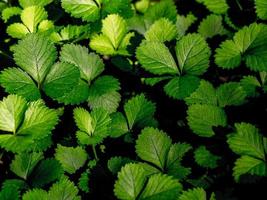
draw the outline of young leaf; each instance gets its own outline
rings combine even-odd
[[[74,111],[74,116],[75,122],[79,129],[84,132],[88,133],[90,136],[93,130],[92,120],[93,120],[89,112],[86,110],[82,108],[76,108]]]
[[[25,37],[25,34],[26,36],[29,32],[29,31],[26,26],[21,23],[15,23],[11,24],[10,26],[8,26],[6,31],[8,35],[9,35],[14,38],[21,39]]]
[[[227,125],[227,118],[225,113],[224,110],[216,106],[195,104],[190,106],[187,112],[188,116],[187,118],[189,126],[193,132],[202,137],[211,137],[215,134],[212,128],[214,127],[223,126],[223,127]],[[205,115],[202,114],[205,113]]]
[[[147,125],[151,125],[154,121],[154,120],[153,116],[156,110],[156,107],[154,103],[146,99],[146,98],[143,93],[130,99],[124,106],[124,110],[127,118],[129,129],[132,129],[134,125],[138,126],[139,127],[143,127]]]
[[[84,1],[76,0],[61,0],[61,4],[63,9],[65,9],[65,11],[71,14],[71,16],[75,17],[76,18],[82,18],[83,21],[89,22],[93,22],[99,19],[100,17],[100,9],[98,4],[96,2],[98,1],[90,0],[82,0]]]
[[[195,160],[198,165],[205,168],[209,168],[213,169],[217,167],[218,165],[217,161],[221,158],[220,157],[213,154],[208,150],[207,150],[205,146],[201,146],[197,148],[194,153],[194,158]]]
[[[152,25],[151,25],[147,32],[146,31],[145,36],[146,40],[151,41],[163,42],[170,41],[176,38],[177,34],[177,29],[175,25],[170,21],[167,19],[163,18],[158,20]]]
[[[176,25],[178,33],[178,39],[179,39],[186,34],[186,33],[189,28],[197,19],[194,15],[190,13],[185,16],[181,15],[177,15]]]
[[[57,55],[56,50],[53,44],[42,34],[31,34],[26,37],[26,38],[22,40],[13,48],[14,52],[14,59],[17,65],[21,67],[24,70],[39,84],[41,84],[44,80],[47,74],[51,68],[55,61]]]
[[[179,72],[176,63],[169,50],[163,43],[157,42],[144,42],[137,48],[136,55],[136,56],[138,60],[141,64],[144,69],[152,73],[157,75],[170,74],[179,74]]]
[[[121,136],[125,134],[129,131],[128,126],[126,119],[122,113],[118,112],[111,114],[111,124],[110,131],[109,135],[114,138],[120,137]]]
[[[149,162],[154,164],[161,169],[164,170],[166,165],[166,158],[170,149],[172,141],[171,140],[165,133],[157,129],[151,128],[146,128],[144,129],[143,129],[136,142],[136,147],[135,145],[137,155],[142,159]]]
[[[5,8],[2,12],[2,19],[3,19],[6,24],[10,18],[17,15],[20,15],[22,11],[22,9],[18,7],[9,7]]]
[[[118,174],[118,179],[115,183],[114,190],[114,192],[117,198],[122,199],[136,199],[143,188],[146,182],[146,175],[145,171],[141,165],[137,164],[128,164],[124,166]]]
[[[38,163],[39,161],[43,159],[43,155],[42,153],[38,153],[32,152],[34,153],[21,153],[15,156],[15,158],[12,162],[10,166],[10,170],[18,176],[24,179],[26,181]]]
[[[84,165],[87,159],[87,154],[85,150],[83,148],[79,147],[73,148],[75,147],[67,147],[60,145],[58,145],[56,149],[55,157],[61,164],[64,170],[65,171],[71,174],[73,174],[80,168]]]
[[[31,6],[38,6],[43,7],[51,3],[53,0],[19,0],[19,4],[24,8]]]
[[[211,52],[208,45],[202,36],[198,34],[188,34],[179,40],[176,45],[176,55],[178,60],[180,72],[189,74],[194,75],[201,75],[206,71],[209,66],[209,58],[211,54]]]

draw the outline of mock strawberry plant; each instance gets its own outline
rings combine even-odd
[[[260,187],[267,184],[267,137],[266,133],[267,97],[267,0],[59,0],[0,0],[0,184],[0,200],[74,200],[85,199],[114,200],[195,200],[264,199],[265,191]]]

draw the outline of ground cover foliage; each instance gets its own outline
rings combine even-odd
[[[225,200],[262,199],[265,192],[261,186],[267,185],[267,134],[266,118],[267,114],[267,4],[266,0],[72,0],[1,0],[0,5],[0,149],[0,200],[46,200],[111,199],[134,200]]]

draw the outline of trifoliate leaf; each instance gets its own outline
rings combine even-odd
[[[177,15],[176,25],[178,33],[178,39],[185,35],[190,26],[198,19],[192,14],[189,14],[185,16],[179,15]]]
[[[148,181],[145,188],[140,197],[141,200],[153,200],[164,199],[173,200],[177,199],[177,197],[182,189],[182,185],[176,180],[169,176],[162,174],[157,174],[151,176]]]
[[[101,31],[102,33],[93,37],[90,42],[90,47],[94,50],[101,54],[106,55],[115,55],[117,54],[126,55],[128,54],[127,49],[127,47],[130,43],[130,38],[135,34],[131,33],[127,34],[128,30],[126,21],[120,16],[116,14],[110,14],[103,20],[102,21],[102,27]]]
[[[187,112],[188,116],[187,118],[188,122],[188,124],[193,132],[198,135],[202,137],[211,137],[215,134],[212,128],[214,127],[223,126],[223,127],[227,125],[227,118],[225,113],[224,110],[219,107],[210,105],[204,105],[196,104],[190,106]],[[204,115],[202,114],[205,113]]]
[[[145,95],[144,94],[140,94],[130,99],[124,106],[124,110],[127,118],[129,129],[132,129],[135,125],[139,127],[143,127],[151,125],[151,122],[154,121],[154,115],[156,108],[154,103],[146,99]]]
[[[183,192],[181,196],[177,199],[180,200],[207,200],[206,193],[204,189],[200,188],[193,188],[195,189],[188,190]]]
[[[81,147],[75,147],[77,148],[71,147],[67,147],[60,145],[58,145],[56,149],[55,157],[61,164],[64,170],[65,171],[71,174],[73,174],[80,168],[84,165],[88,157],[86,151]]]
[[[266,169],[267,171],[267,166],[265,161],[252,157],[248,156],[241,156],[241,158],[237,159],[235,163],[235,165],[233,169],[233,175],[236,181],[238,182],[240,178],[240,176],[248,173],[252,175],[263,176],[267,176]]]
[[[31,182],[31,184],[35,187],[41,187],[58,179],[62,176],[63,172],[63,170],[60,163],[57,160],[53,159],[45,159],[47,160],[42,160],[34,169],[29,178]]]
[[[20,15],[22,11],[21,8],[17,7],[9,7],[5,8],[2,12],[2,19],[3,19],[6,24],[8,20],[12,17],[18,15]]]
[[[249,26],[246,26],[237,32],[232,40],[228,40],[222,43],[221,47],[216,50],[215,61],[217,65],[223,68],[227,68],[229,69],[237,67],[240,65],[241,57],[245,62],[247,67],[254,71],[266,71],[266,66],[265,64],[267,60],[266,46],[267,42],[267,26],[263,24],[258,24],[254,23]]]
[[[7,27],[7,34],[14,38],[21,39],[25,37],[25,35],[29,33],[29,31],[26,26],[20,23],[15,23],[11,24],[11,25]]]
[[[22,200],[36,200],[34,199],[43,200],[48,200],[48,195],[46,191],[41,189],[32,189],[34,190],[27,191],[27,192],[23,194]]]
[[[132,160],[126,157],[123,157],[119,156],[117,157],[113,157],[108,160],[108,165],[107,163],[108,168],[113,175],[117,174],[121,169],[123,166],[129,163],[134,162]]]
[[[185,100],[188,105],[197,104],[206,104],[215,106],[217,105],[217,101],[216,90],[213,86],[212,84],[207,81],[203,80],[201,80],[198,88],[188,97]]]
[[[197,0],[197,2],[202,3],[207,7],[207,9],[216,14],[225,14],[227,11],[229,7],[226,0]]]
[[[114,191],[115,194],[118,199],[136,199],[143,188],[146,182],[146,175],[145,171],[141,165],[137,164],[128,164],[124,166],[118,174],[118,180],[115,182]]]
[[[213,14],[210,15],[206,17],[200,24],[198,28],[198,33],[199,33],[205,38],[211,38],[217,35],[225,35],[227,32],[222,23],[222,16],[217,15]]]
[[[23,23],[31,33],[32,33],[36,32],[37,26],[40,22],[46,19],[47,19],[48,16],[47,13],[44,8],[37,6],[31,6],[24,9],[21,14],[21,19]]]
[[[18,176],[24,179],[25,180],[27,180],[29,175],[30,175],[35,167],[38,163],[39,161],[43,159],[43,155],[42,153],[38,153],[32,152],[34,153],[21,153],[15,156],[15,157],[10,166],[10,170]]]
[[[165,169],[166,159],[171,146],[172,141],[171,140],[165,133],[157,129],[151,128],[147,128],[143,129],[136,142],[136,147],[135,145],[137,155],[142,159],[146,161],[154,164],[163,170]]]
[[[267,2],[264,0],[255,0],[255,4],[257,16],[261,19],[263,20],[267,20]]]
[[[142,67],[146,70],[152,73],[157,75],[170,74],[179,74],[179,71],[176,64],[174,59],[171,54],[169,50],[163,43],[157,42],[144,42],[138,47],[136,52],[136,56]]]
[[[263,136],[261,135],[260,134],[258,129],[254,126],[250,124],[245,123],[241,123],[239,124],[235,124],[236,129],[236,133],[231,134],[228,139],[227,141],[231,149],[236,153],[240,155],[246,155],[264,160],[265,158],[264,145],[263,140]]]
[[[177,42],[176,49],[176,55],[178,60],[180,72],[182,72],[193,75],[201,75],[206,71],[209,66],[209,58],[211,54],[211,52],[208,45],[202,36],[198,34],[189,34],[183,37]]]
[[[163,18],[158,20],[152,25],[151,25],[147,32],[146,31],[145,36],[146,40],[150,41],[154,41],[163,42],[170,41],[176,38],[177,34],[177,29],[175,25],[170,21],[167,19]]]
[[[41,34],[31,34],[26,37],[26,38],[22,40],[13,48],[14,52],[14,59],[17,65],[21,67],[24,70],[39,84],[41,84],[44,80],[47,74],[54,63],[56,59],[57,54],[54,45],[50,42],[48,38]]]
[[[19,4],[24,8],[31,6],[39,6],[43,7],[51,3],[53,0],[19,0]]]
[[[145,20],[148,26],[153,24],[156,21],[162,18],[165,18],[173,22],[174,23],[176,22],[177,10],[175,5],[173,1],[171,0],[165,0],[154,4],[153,6],[150,6],[144,14]]]
[[[246,94],[246,93],[242,87],[239,83],[231,82],[223,84],[219,88],[218,86],[217,93],[218,103],[220,107],[230,106],[233,105],[237,106],[242,104],[245,102]]]
[[[58,183],[53,184],[48,193],[48,199],[52,199],[69,200],[79,200],[81,199],[78,195],[79,190],[78,189],[74,184],[74,183],[69,180],[65,177],[62,177]]]
[[[122,113],[118,112],[111,114],[111,125],[109,135],[114,138],[120,137],[121,136],[125,134],[129,131],[128,129],[128,125],[126,119]]]
[[[99,19],[100,17],[100,9],[98,3],[95,3],[98,1],[90,0],[82,0],[84,1],[76,0],[61,0],[61,4],[63,9],[67,12],[71,14],[71,16],[75,17],[76,18],[80,18],[84,21],[89,22],[93,22]]]
[[[221,158],[220,157],[213,154],[208,150],[207,150],[205,146],[201,146],[197,148],[194,153],[194,158],[195,160],[198,165],[205,168],[209,168],[213,169],[217,167],[218,165],[217,161]]]
[[[51,97],[55,99],[62,96],[62,95],[66,94],[72,90],[78,83],[80,77],[80,73],[79,69],[75,66],[71,64],[60,62],[52,66],[52,67],[45,79],[45,80],[43,84],[43,88],[46,94],[50,97]]]
[[[200,81],[200,79],[199,78],[195,76],[185,75],[186,76],[182,76],[176,77],[172,79],[164,86],[164,90],[168,96],[173,98],[176,99],[181,100],[187,97],[198,88]]]
[[[11,132],[15,134],[16,132],[17,134],[17,129],[23,120],[24,115],[27,108],[27,103],[25,99],[19,96],[15,95],[9,95],[9,96],[3,99],[0,103],[0,130],[5,131]]]
[[[102,108],[111,113],[116,111],[119,105],[120,99],[121,101],[121,96],[119,92],[120,88],[120,83],[118,80],[111,76],[101,76],[93,83],[89,89],[89,92],[88,103],[92,109],[98,108]]]
[[[102,73],[104,69],[104,65],[103,62],[99,56],[93,53],[89,53],[88,49],[85,47],[79,45],[71,44],[67,44],[62,47],[60,54],[60,57],[61,61],[67,62],[72,64],[76,66],[80,69],[81,74],[81,78],[89,82],[96,78],[96,77]]]
[[[35,100],[40,99],[41,96],[39,91],[36,85],[29,75],[20,69],[18,68],[8,68],[4,70],[3,70],[0,75],[0,83],[2,87],[4,87],[6,92],[13,94],[17,94],[21,96],[22,96],[28,100]]]

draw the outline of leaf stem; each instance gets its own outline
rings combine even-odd
[[[12,60],[12,57],[8,55],[8,54],[1,50],[0,49],[0,54],[1,54],[6,57]]]
[[[92,145],[92,147],[95,159],[98,161],[99,160],[97,154],[96,150],[95,145]]]
[[[236,0],[236,2],[240,10],[243,11],[243,8],[240,2],[238,1],[240,0]]]

